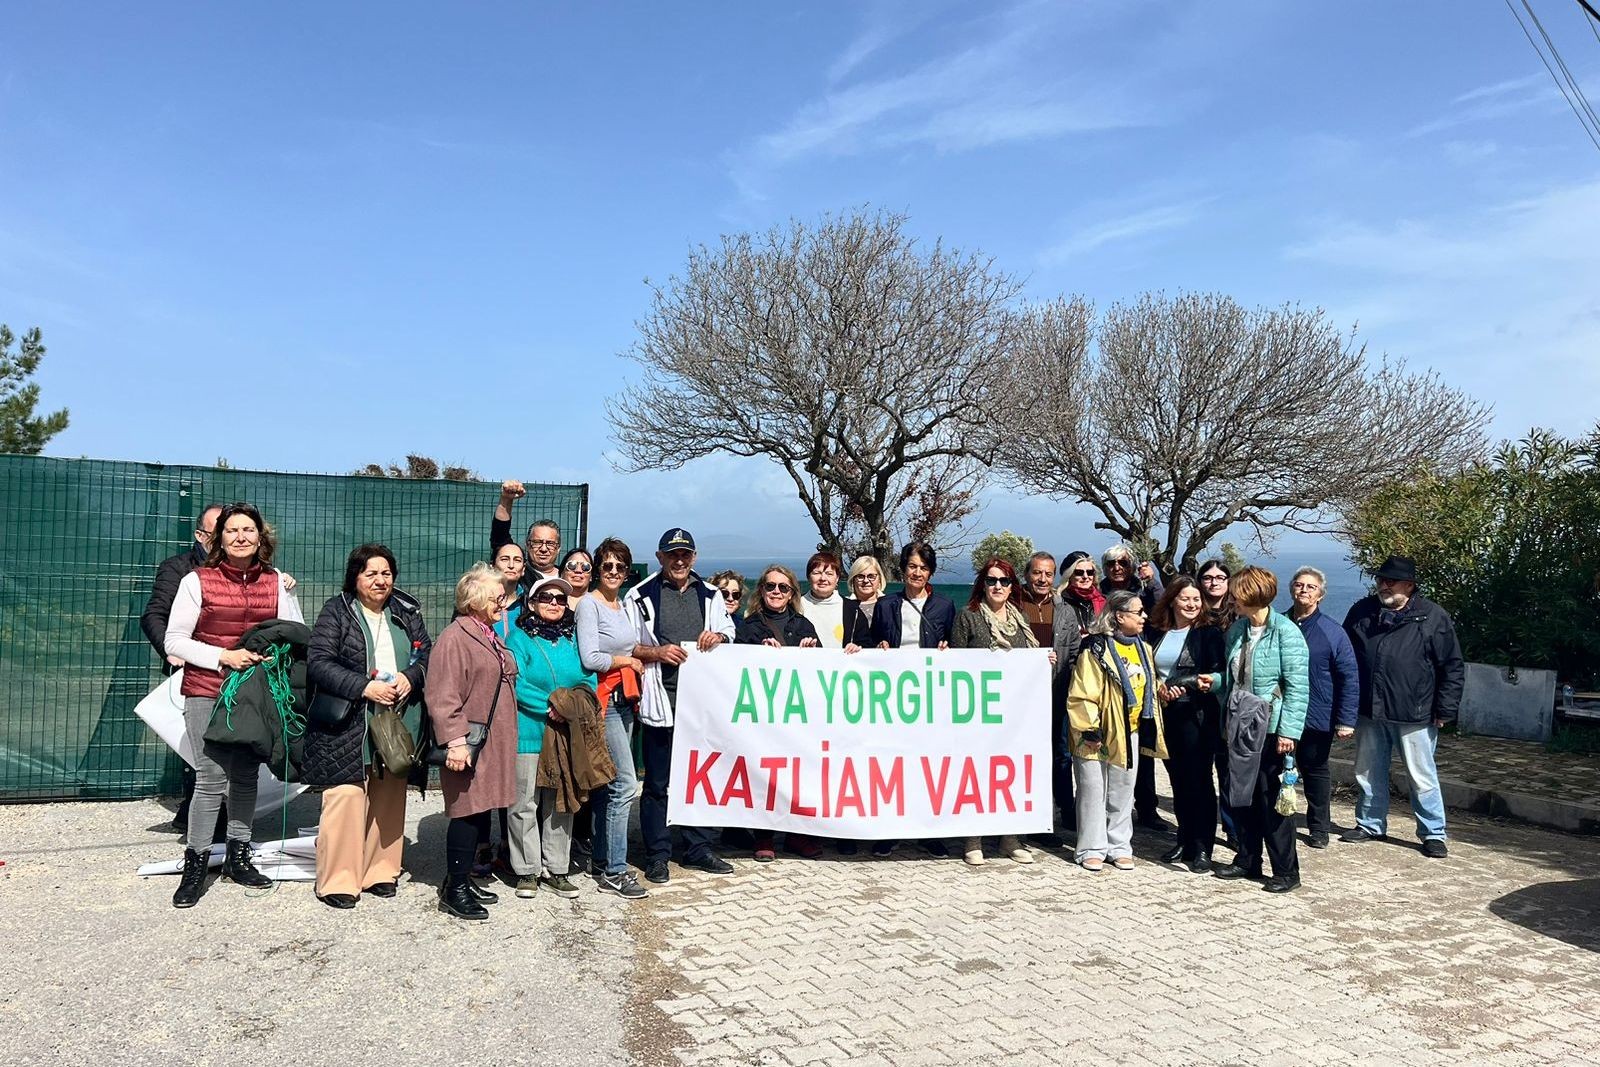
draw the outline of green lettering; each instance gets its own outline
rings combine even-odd
[[[999,724],[1004,720],[998,709],[991,713],[990,704],[998,705],[1000,697],[997,687],[1003,673],[999,671],[987,670],[980,673],[981,684],[980,688],[981,722],[985,724]]]
[[[770,675],[766,668],[761,668],[760,673],[767,704],[767,722],[772,723],[776,721],[775,706],[776,696],[783,668],[774,669]]]
[[[838,681],[838,672],[824,672],[820,670],[816,673],[826,701],[826,720],[830,725],[834,720],[834,696]]]
[[[841,687],[841,705],[845,720],[853,725],[860,722],[864,713],[863,684],[861,677],[857,671],[845,672]]]
[[[759,719],[748,669],[741,670],[741,679],[731,721],[736,723],[747,713],[752,723],[759,723]]]
[[[949,673],[951,693],[951,722],[959,724],[970,722],[976,712],[975,691],[976,686],[971,676],[965,672],[952,671]],[[965,694],[965,706],[963,709],[963,689]]]
[[[899,675],[897,701],[899,718],[903,723],[910,724],[916,722],[921,710],[921,699],[918,676],[914,671],[905,670]]]
[[[786,725],[791,719],[797,718],[802,724],[808,722],[804,696],[797,672],[790,672],[791,682],[784,717]]]
[[[868,701],[869,709],[868,722],[875,723],[881,721],[885,723],[892,723],[893,717],[889,707],[889,698],[892,686],[890,675],[882,671],[871,671],[868,676]]]

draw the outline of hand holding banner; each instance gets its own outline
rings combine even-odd
[[[833,650],[731,646],[691,655],[679,672],[668,821],[678,825],[739,826],[851,839],[942,837],[1049,832],[1053,821],[1050,779],[1051,670],[1046,650],[874,650],[851,654]]]

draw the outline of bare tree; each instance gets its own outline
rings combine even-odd
[[[652,287],[652,305],[628,354],[645,372],[609,413],[621,470],[674,469],[693,459],[717,453],[771,459],[788,472],[825,548],[864,550],[887,562],[897,533],[932,533],[971,516],[988,437],[978,432],[991,417],[1004,372],[999,356],[1009,345],[1015,316],[1007,309],[1019,287],[987,259],[934,245],[922,248],[906,231],[903,214],[855,212],[808,226],[797,221],[761,235],[724,236],[719,246],[693,248],[683,273]]]
[[[1132,304],[1112,306],[1094,330],[1092,309],[1080,298],[1058,300],[1030,310],[1010,356],[1013,417],[995,449],[995,466],[1017,487],[1089,504],[1103,516],[1094,525],[1130,540],[1153,538],[1157,563],[1167,572],[1194,569],[1209,544],[1235,524],[1243,524],[1263,550],[1279,529],[1336,530],[1339,516],[1379,485],[1427,470],[1455,470],[1483,453],[1488,410],[1432,373],[1409,373],[1402,362],[1369,360],[1364,346],[1332,327],[1323,311],[1292,306],[1249,310],[1221,294],[1146,295]]]

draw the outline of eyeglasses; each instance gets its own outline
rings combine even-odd
[[[1097,572],[1093,567],[1088,569],[1076,569],[1070,572],[1070,577],[1077,578],[1093,578]]]
[[[541,594],[534,598],[536,603],[541,604],[559,604],[563,605],[567,604],[567,596],[559,591],[555,591]]]
[[[983,580],[985,586],[992,587],[1009,588],[1013,583],[1012,578],[1001,576],[985,576]]]
[[[876,582],[878,578],[877,574],[864,573],[855,576],[850,580],[855,583],[872,582]]]
[[[576,573],[586,574],[592,572],[592,567],[589,563],[577,560],[573,560],[564,565],[564,569]]]
[[[723,589],[722,594],[725,600],[737,601],[741,600],[743,595],[742,590],[738,589]]]
[[[1313,582],[1296,582],[1292,584],[1291,589],[1297,591],[1318,591],[1321,587]]]
[[[503,607],[506,601],[506,596],[503,594],[497,596],[494,600],[494,605]]]
[[[600,564],[599,569],[602,574],[627,574],[630,568],[626,565],[618,561],[607,561]]]
[[[786,594],[792,592],[792,588],[788,583],[776,582],[764,582],[762,588],[764,592],[780,592]]]
[[[552,548],[557,548],[560,544],[560,540],[540,539],[530,539],[527,542],[530,547]]]

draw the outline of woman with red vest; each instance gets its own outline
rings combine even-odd
[[[297,600],[284,584],[284,575],[269,566],[276,545],[258,510],[246,502],[224,506],[216,521],[213,543],[205,562],[181,580],[165,636],[165,652],[184,661],[182,688],[187,732],[195,760],[196,788],[190,810],[183,873],[172,903],[179,908],[193,907],[203,890],[207,866],[205,842],[209,841],[226,790],[229,816],[223,877],[248,887],[264,887],[272,883],[252,865],[249,844],[255,806],[259,763],[237,746],[209,746],[202,740],[227,669],[242,670],[262,660],[260,655],[235,646],[254,625],[275,619],[305,622]]]

